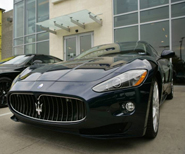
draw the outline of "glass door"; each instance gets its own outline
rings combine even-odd
[[[75,36],[73,37],[66,38],[65,43],[65,60],[68,60],[76,56],[77,41],[76,37]]]
[[[64,59],[67,60],[71,59],[72,58],[89,49],[92,47],[93,47],[93,33],[84,33],[86,34],[72,35],[74,36],[64,37]]]

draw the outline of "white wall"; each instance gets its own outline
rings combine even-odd
[[[55,35],[51,33],[50,36],[50,54],[54,56],[56,56],[62,59],[63,59],[63,53],[64,49],[63,45],[64,45],[63,40],[64,36],[68,36],[72,35],[77,34],[75,31],[77,29],[79,30],[78,35],[79,34],[87,32],[94,32],[94,46],[100,45],[101,44],[112,43],[113,41],[113,11],[112,0],[67,0],[59,3],[53,4],[51,0],[50,1],[50,19],[60,16],[72,13],[86,9],[95,14],[97,14],[104,13],[98,17],[103,18],[103,26],[100,26],[100,25],[96,23],[88,24],[85,29],[78,27],[71,28],[71,32],[67,32],[63,30],[59,30],[57,31],[57,35]]]

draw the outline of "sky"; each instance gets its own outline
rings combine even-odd
[[[13,8],[13,0],[0,0],[0,8],[5,9],[7,11],[14,9]]]

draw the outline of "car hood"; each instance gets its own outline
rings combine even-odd
[[[128,56],[130,57],[123,56],[125,57],[102,57],[93,59],[73,60],[65,62],[49,65],[41,67],[29,68],[24,72],[22,73],[20,77],[22,81],[52,81],[71,82],[75,82],[79,81],[80,82],[93,81],[98,80],[110,74],[115,71],[122,66],[123,66],[138,58],[138,56]]]

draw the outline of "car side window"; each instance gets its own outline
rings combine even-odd
[[[55,63],[60,62],[61,62],[63,61],[57,58],[53,57],[52,57],[55,61]]]
[[[50,61],[50,63],[55,63],[63,61],[55,57],[49,56],[48,57]]]
[[[52,57],[44,55],[37,55],[35,56],[33,61],[37,60],[41,60],[43,64],[44,63],[55,63],[55,61]]]
[[[150,47],[151,49],[153,54],[157,57],[160,57],[159,53],[151,46]]]

